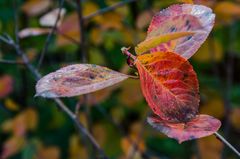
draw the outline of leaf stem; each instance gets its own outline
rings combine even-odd
[[[50,44],[52,37],[54,33],[57,29],[57,27],[58,23],[61,18],[61,13],[63,8],[64,0],[60,0],[59,3],[59,9],[57,17],[53,27],[52,28],[51,32],[48,35],[43,48],[40,55],[37,67],[37,69],[39,69],[43,61],[45,54],[48,50],[48,48]]]
[[[227,146],[239,157],[240,157],[240,152],[234,147],[222,136],[217,132],[216,132],[213,134]]]
[[[130,48],[122,47],[121,50],[123,54],[129,57],[130,57],[135,61],[136,60],[136,56],[132,55],[128,50],[131,48],[129,47]]]
[[[115,10],[115,9],[125,5],[128,3],[134,2],[138,0],[125,0],[121,2],[119,2],[110,6],[97,11],[88,15],[83,17],[85,21],[86,20],[90,19],[98,15],[100,15],[110,11]]]
[[[9,64],[25,64],[23,62],[11,60],[0,59],[0,63]]]

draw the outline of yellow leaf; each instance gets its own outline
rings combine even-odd
[[[146,40],[140,43],[135,47],[135,51],[137,54],[141,54],[146,52],[155,47],[163,43],[169,42],[169,41],[178,39],[182,37],[193,35],[193,34],[197,32],[176,32],[174,33],[170,33],[162,35],[157,36]]]
[[[240,108],[234,108],[231,113],[230,118],[231,124],[232,122],[233,127],[239,130],[240,130],[240,114],[239,116],[240,112]]]
[[[222,118],[224,115],[224,104],[222,99],[220,98],[211,98],[211,99],[201,106],[200,109],[201,114],[207,114],[213,116],[217,118]]]
[[[38,116],[37,112],[33,109],[27,109],[27,111],[26,109],[24,113],[26,120],[26,122],[28,130],[34,130],[37,126],[38,120]]]
[[[123,28],[123,24],[122,23],[123,17],[122,15],[115,12],[108,12],[100,16],[96,16],[98,17],[97,22],[101,27],[101,28],[105,30],[110,29],[117,29],[119,30]]]
[[[37,124],[38,118],[36,111],[32,109],[28,109],[15,116],[13,119],[5,121],[2,125],[2,128],[4,132],[11,132],[16,136],[24,136],[28,130],[32,130],[36,128]]]
[[[220,22],[227,23],[231,23],[235,18],[239,18],[240,16],[240,5],[239,5],[236,3],[235,3],[228,1],[224,1],[222,2],[218,2],[215,7],[214,12],[218,15],[216,16],[218,21]]]
[[[84,147],[84,146],[80,144],[79,136],[77,135],[73,135],[70,137],[69,144],[69,156],[70,154],[69,158],[72,159],[80,159],[78,158],[84,159],[88,159],[88,155],[86,147]]]
[[[107,139],[106,131],[105,127],[101,124],[95,124],[92,129],[93,135],[97,141],[100,145],[101,146],[103,146]]]
[[[193,0],[179,0],[180,2],[185,3],[194,4]]]
[[[6,159],[15,154],[19,152],[23,147],[25,143],[24,138],[22,137],[16,136],[14,136],[10,138],[3,144],[2,154],[1,152],[0,157],[2,159]]]
[[[201,93],[203,97],[203,100],[201,100],[200,111],[201,114],[208,114],[213,116],[217,118],[223,118],[225,114],[224,106],[224,102],[221,95],[216,90],[212,89],[210,89],[207,87],[206,89],[202,88]]]
[[[224,1],[222,2],[218,2],[215,8],[215,13],[223,15],[238,16],[240,16],[240,5],[239,5],[236,3],[235,3],[228,1]]]
[[[127,156],[131,155],[134,149],[135,149],[134,147],[134,143],[137,144],[138,148],[138,151],[136,152],[141,151],[139,152],[144,152],[146,148],[145,149],[145,144],[143,139],[139,139],[138,136],[134,135],[129,135],[131,136],[123,137],[121,140],[121,147],[125,155]]]
[[[87,1],[88,2],[83,3],[83,15],[86,16],[97,11],[99,8],[95,3]]]
[[[47,147],[41,147],[38,153],[38,157],[36,158],[43,159],[60,159],[60,151],[58,147],[54,146],[51,146]]]
[[[91,30],[90,33],[90,41],[94,43],[96,45],[100,45],[98,44],[102,43],[103,40],[102,35],[102,30],[101,32],[100,28],[95,28]]]
[[[199,150],[200,156],[203,156],[203,158],[210,159],[219,159],[221,158],[221,154],[223,146],[223,144],[218,140],[217,140],[215,136],[212,135],[204,138],[202,138],[198,139],[197,142]]]
[[[11,99],[9,98],[7,98],[4,103],[6,108],[12,111],[16,111],[19,110],[19,105]]]
[[[9,119],[11,120],[7,120],[3,122],[1,126],[1,130],[4,132],[11,132],[13,127],[13,120]]]
[[[124,104],[128,106],[137,106],[137,103],[141,101],[143,98],[142,94],[141,93],[140,82],[139,80],[130,79],[125,81],[124,81],[121,86],[122,91],[121,92],[120,97],[119,95],[120,101]],[[132,98],[129,98],[130,97]]]

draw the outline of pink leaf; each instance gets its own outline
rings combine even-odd
[[[217,119],[211,116],[207,115],[197,115],[196,117],[189,121],[184,123],[182,122],[174,122],[163,120],[160,117],[156,116],[148,117],[147,122],[152,126],[161,132],[167,135],[168,137],[176,139],[180,144],[184,141],[191,140],[211,135],[217,131],[220,127],[221,126],[221,122]]]
[[[26,28],[22,30],[18,33],[18,35],[20,38],[24,38],[32,36],[37,36],[45,34],[48,34],[51,30],[47,28]]]
[[[104,67],[92,64],[76,64],[67,66],[45,76],[37,82],[36,89],[36,96],[40,96],[48,98],[63,97],[68,97],[80,95],[90,93],[107,87],[111,86],[128,78],[128,75],[123,74]]]
[[[150,25],[148,29],[148,35],[146,40],[160,35],[168,34],[174,32],[179,32],[196,31],[197,33],[192,36],[185,37],[175,40],[170,41],[167,43],[162,44],[150,50],[153,52],[160,51],[171,51],[175,52],[179,54],[183,57],[187,59],[191,57],[198,49],[206,39],[212,29],[214,24],[215,14],[213,14],[211,9],[207,7],[200,5],[183,4],[181,5],[173,5],[166,9],[160,12],[154,16]]]

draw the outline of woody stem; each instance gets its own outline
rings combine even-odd
[[[132,55],[128,50],[131,48],[122,47],[121,50],[123,54],[131,58],[135,61],[136,60],[136,56]]]
[[[227,146],[239,157],[240,157],[240,152],[234,147],[222,136],[217,132],[216,132],[213,134]]]

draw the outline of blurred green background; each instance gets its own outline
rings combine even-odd
[[[40,98],[34,98],[36,81],[34,76],[23,64],[21,57],[17,55],[15,49],[1,41],[0,46],[0,152],[10,159],[78,159],[97,158],[96,151],[85,136],[79,135],[73,123],[66,114],[59,110],[52,100]],[[137,159],[148,158],[153,159],[157,158],[168,159],[214,159],[225,158],[232,159],[237,158],[232,152],[213,136],[186,142],[180,144],[155,130],[146,123],[146,118],[150,111],[141,93],[140,84],[138,80],[131,79],[112,87],[88,95],[63,100],[68,107],[74,111],[77,104],[81,105],[79,113],[79,120],[93,135],[107,155],[113,159],[119,159],[132,158]],[[68,64],[81,63],[83,57],[87,59],[87,63],[102,65],[121,72],[134,74],[137,70],[128,68],[126,60],[120,49],[124,46],[133,48],[145,38],[147,28],[154,14],[172,4],[184,2],[180,0],[138,0],[130,3],[126,2],[120,7],[94,17],[85,19],[84,24],[84,32],[79,33],[79,24],[75,0],[64,0],[63,7],[66,13],[60,19],[57,31],[53,33],[49,41],[42,64],[39,68],[39,72],[44,75]],[[222,124],[220,131],[239,151],[240,147],[240,34],[240,0],[229,1],[225,0],[197,0],[193,3],[206,5],[213,9],[217,16],[215,26],[208,39],[190,61],[198,75],[201,95],[200,113],[209,114],[221,120]],[[46,40],[53,24],[48,24],[54,20],[47,21],[42,17],[60,6],[58,0],[0,0],[0,35],[8,34],[15,40],[15,25],[14,15],[17,15],[19,26],[20,46],[34,67],[38,66],[40,56],[46,45]],[[122,1],[112,0],[82,0],[82,12],[85,17],[99,10],[117,4]],[[83,45],[79,45],[80,35],[84,37]],[[56,12],[52,18],[56,19]],[[30,36],[33,34],[40,34],[37,36]],[[81,51],[84,46],[84,55]]]

